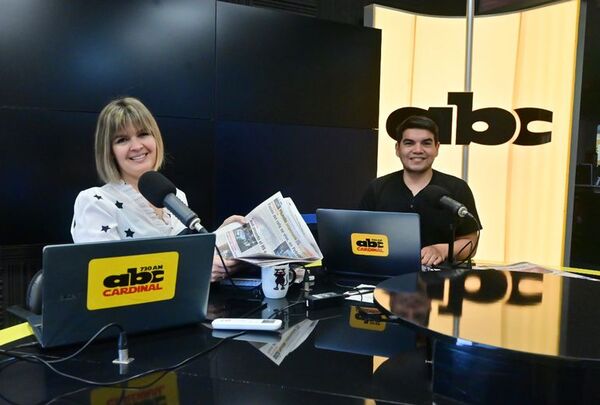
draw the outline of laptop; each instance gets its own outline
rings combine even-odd
[[[215,239],[215,234],[197,234],[182,236],[139,239],[135,240],[46,246],[43,251],[43,283],[42,316],[27,312],[25,315],[42,347],[52,347],[87,341],[101,328],[110,323],[119,323],[127,333],[136,333],[200,322],[206,317]],[[105,337],[118,334],[114,327],[101,335]]]
[[[323,254],[323,264],[329,272],[336,274],[351,275],[380,278],[420,271],[421,267],[421,250],[419,216],[415,213],[382,212],[332,209],[316,209],[319,245]]]

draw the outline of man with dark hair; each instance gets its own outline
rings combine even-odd
[[[457,220],[452,212],[440,209],[421,196],[420,192],[428,185],[436,185],[448,191],[448,196],[465,205],[469,212],[479,220],[472,192],[466,182],[456,177],[433,170],[432,165],[439,152],[439,132],[437,124],[426,116],[411,116],[398,125],[394,134],[390,134],[396,141],[395,150],[403,166],[402,170],[378,178],[371,182],[361,201],[360,208],[365,210],[378,211],[414,212],[420,214],[421,234],[421,260],[424,265],[438,265],[447,259],[451,224]],[[464,260],[475,253],[478,225],[469,218],[461,218],[456,225],[455,239],[453,250],[455,255],[454,260]]]

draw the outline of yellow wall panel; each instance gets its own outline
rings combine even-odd
[[[566,217],[567,184],[570,147],[578,15],[578,2],[570,1],[524,12],[522,16],[514,91],[514,107],[533,106],[553,111],[552,142],[540,146],[532,147],[511,145],[510,191],[507,206],[507,261],[527,260],[538,263],[558,266],[562,264]]]
[[[469,148],[469,183],[474,193],[484,228],[477,256],[478,260],[502,262],[527,261],[556,266],[562,265],[566,217],[567,182],[570,145],[579,3],[573,0],[512,14],[476,18],[474,28],[472,84],[473,108],[498,107],[510,111],[517,118],[514,109],[525,107],[543,108],[553,112],[553,124],[529,126],[533,132],[552,130],[552,142],[540,146],[493,145],[471,144]],[[447,92],[464,91],[465,19],[425,17],[377,6],[368,6],[374,17],[370,25],[383,30],[380,114],[380,154],[378,160],[378,176],[402,167],[393,150],[393,143],[385,132],[385,122],[390,113],[399,108],[411,106],[423,108],[447,106]],[[492,333],[499,341],[521,350],[541,348],[543,352],[555,353],[559,344],[559,331],[562,290],[560,277],[546,277],[544,282],[556,284],[548,288],[541,304],[528,308],[534,315],[527,320],[509,306],[495,303],[473,311],[473,303],[463,302],[463,316],[457,326],[451,315],[439,315],[439,303],[433,303],[430,321],[451,331],[457,327],[474,341],[485,339],[485,333]],[[442,145],[439,156],[434,165],[436,169],[459,176],[461,169],[462,146]],[[499,331],[527,331],[522,335],[500,336]],[[498,321],[481,329],[486,318]],[[520,129],[518,119],[513,141]]]
[[[464,86],[466,25],[464,18],[442,18],[418,16],[416,24],[415,49],[413,83],[412,106],[424,108],[447,105],[448,91],[462,91]],[[457,176],[461,176],[462,158],[462,146],[444,145],[440,148],[440,153],[434,164],[435,169]]]
[[[510,14],[499,16],[476,18],[474,26],[473,61],[472,66],[472,90],[474,94],[473,105],[475,109],[489,107],[498,107],[511,111],[513,106],[513,85],[515,78],[517,50],[520,24],[520,14]],[[474,144],[469,145],[469,164],[468,181],[475,195],[478,211],[484,227],[478,249],[478,258],[484,258],[489,261],[505,262],[506,216],[506,205],[508,192],[509,144],[494,146]]]
[[[378,152],[378,166],[377,175],[381,176],[399,169],[399,162],[394,150],[395,141],[387,135],[385,128],[386,118],[399,106],[411,105],[413,59],[415,38],[414,36],[416,16],[385,7],[372,7],[365,17],[365,23],[374,27],[386,27],[382,32],[381,56],[382,60],[380,76],[380,104]]]
[[[552,130],[552,142],[541,146],[493,145],[472,144],[469,148],[469,182],[475,196],[484,228],[477,259],[489,261],[529,261],[551,265],[562,265],[563,252],[569,152],[578,12],[578,1],[572,0],[517,13],[475,18],[474,34],[472,86],[474,108],[499,107],[510,111],[517,117],[513,110],[522,107],[544,108],[554,112],[553,122],[550,127],[532,130]],[[370,6],[366,9],[373,15],[370,25],[382,29],[381,92],[380,107],[378,176],[400,169],[401,165],[394,153],[393,143],[385,131],[385,122],[391,111],[408,106],[424,108],[447,106],[447,92],[461,92],[464,88],[466,22],[464,18],[444,18],[420,16],[379,6]],[[462,161],[462,146],[442,145],[434,168],[460,177]],[[519,122],[513,140],[520,128]]]

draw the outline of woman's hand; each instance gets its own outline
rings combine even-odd
[[[219,256],[215,254],[213,257],[213,262],[211,276],[211,282],[221,281],[227,277],[227,273]],[[240,261],[232,259],[223,259],[226,265],[230,275],[234,274],[238,271],[242,264]]]
[[[219,255],[215,252],[213,258],[213,262],[211,276],[211,282],[216,282],[227,278],[227,273]],[[229,275],[232,275],[238,271],[242,267],[244,263],[238,260],[232,259],[224,259],[224,262],[229,272]],[[242,216],[238,215],[232,215],[223,222],[219,228],[221,228],[232,223],[237,222],[241,224],[245,224],[247,223],[246,219]]]
[[[218,227],[221,228],[225,226],[234,222],[237,222],[241,224],[245,224],[247,223],[246,219],[242,216],[238,215],[233,215],[229,217]]]

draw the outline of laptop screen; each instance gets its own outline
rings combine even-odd
[[[43,253],[43,264],[44,270],[42,319],[41,342],[44,347],[54,346],[86,341],[103,326],[113,322],[120,324],[129,333],[142,332],[202,321],[206,314],[215,239],[213,234],[192,235],[92,243],[45,246]]]
[[[317,223],[319,239],[319,244],[324,256],[323,262],[328,271],[339,274],[351,274],[364,276],[387,277],[421,270],[419,215],[414,213],[381,212],[326,209],[317,209]]]

